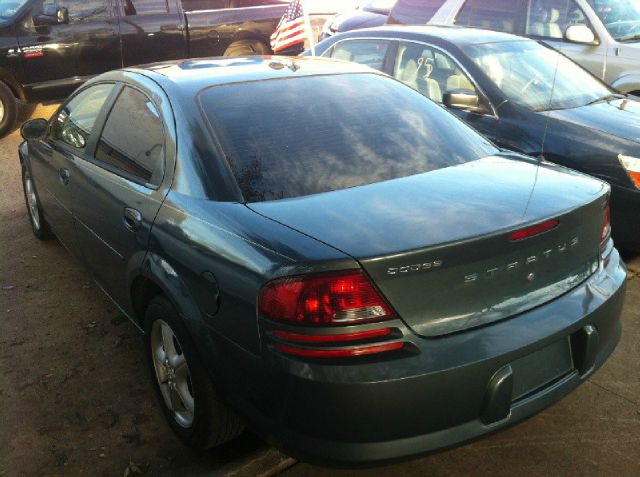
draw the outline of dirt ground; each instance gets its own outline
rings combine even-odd
[[[140,337],[135,328],[114,307],[58,242],[39,242],[32,236],[24,207],[17,154],[20,134],[16,131],[0,141],[0,477],[71,475],[114,476],[131,475],[257,475],[283,464],[284,457],[248,433],[223,448],[201,455],[189,451],[172,435],[158,407],[146,371]],[[467,446],[414,461],[376,469],[340,472],[299,463],[282,471],[286,476],[385,475],[541,475],[640,475],[640,274],[640,257],[628,257],[636,273],[631,273],[623,319],[623,339],[611,359],[591,380],[562,401],[523,424]],[[31,116],[48,116],[54,106],[39,107]]]

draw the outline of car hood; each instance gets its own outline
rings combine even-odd
[[[614,100],[581,107],[562,110],[555,110],[548,113],[550,118],[596,130],[628,140],[640,142],[640,101],[628,98]]]
[[[607,187],[604,183],[562,167],[519,156],[492,156],[464,164],[412,176],[354,188],[297,198],[248,204],[254,211],[332,246],[358,259],[385,255],[459,241],[489,234],[553,216],[592,201]]]
[[[384,15],[372,12],[364,11],[357,11],[359,12],[347,13],[337,16],[331,26],[336,32],[344,32],[362,28],[375,27],[384,25],[387,17]]]

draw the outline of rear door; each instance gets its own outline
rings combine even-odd
[[[187,56],[187,45],[185,20],[177,0],[117,0],[122,51],[123,65],[127,66],[183,58]]]
[[[78,235],[87,265],[97,281],[114,300],[126,311],[130,311],[127,273],[141,264],[145,254],[152,224],[167,191],[165,176],[171,176],[167,171],[167,122],[162,112],[168,108],[163,98],[148,91],[130,86],[120,85],[114,104],[105,116],[102,130],[98,132],[91,145],[92,157],[75,162],[73,189],[74,199],[73,209]]]
[[[18,27],[18,41],[21,49],[26,83],[34,98],[64,97],[83,82],[95,75],[121,67],[120,45],[118,33],[117,21],[109,0],[39,0],[33,4],[30,18]],[[67,8],[69,22],[44,26],[35,26],[34,18],[46,14],[54,15],[59,8]]]
[[[87,146],[94,131],[94,126],[114,86],[111,82],[93,86],[83,90],[68,101],[53,117],[50,123],[50,132],[46,139],[30,145],[30,162],[41,204],[49,222],[59,240],[75,255],[80,255],[80,250],[78,246],[72,216],[72,206],[74,197],[72,193],[73,179],[71,172],[75,162],[79,161],[87,152]]]

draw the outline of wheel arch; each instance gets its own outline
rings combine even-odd
[[[155,253],[150,252],[146,254],[143,264],[136,275],[132,278],[130,286],[130,295],[136,324],[143,330],[146,309],[150,301],[157,295],[163,295],[172,303],[181,318],[185,320],[187,327],[191,330],[195,320],[199,320],[202,316],[186,284],[175,269],[167,260]]]
[[[640,91],[640,74],[627,74],[618,78],[612,82],[611,86],[623,93],[628,94],[632,93],[636,93]]]
[[[15,98],[23,101],[27,101],[27,99],[25,91],[21,84],[19,83],[12,72],[6,68],[0,67],[0,81],[7,85],[13,94]]]
[[[257,31],[248,29],[240,29],[233,34],[232,43],[240,41],[248,40],[257,41],[264,44],[270,49],[270,45],[269,45],[268,41],[265,41],[264,35]]]

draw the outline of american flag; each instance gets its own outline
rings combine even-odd
[[[271,37],[271,46],[274,53],[277,53],[298,44],[304,44],[307,38],[310,38],[310,33],[308,27],[308,22],[302,5],[300,0],[292,0],[274,32]]]

